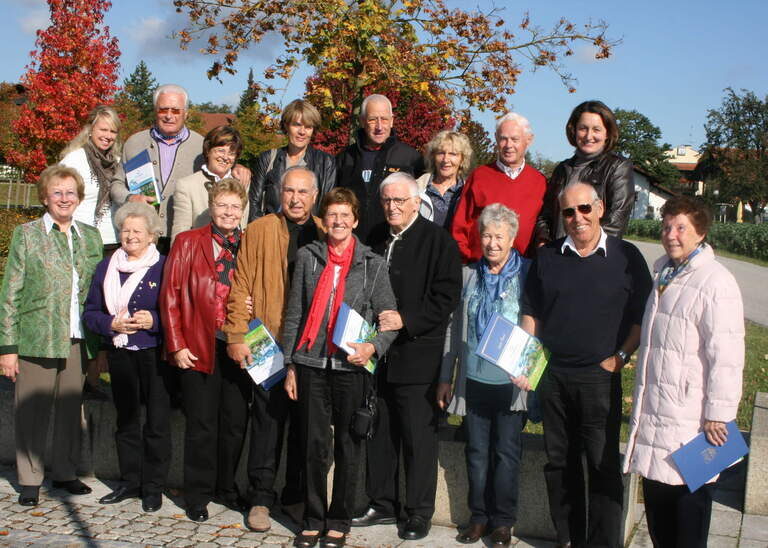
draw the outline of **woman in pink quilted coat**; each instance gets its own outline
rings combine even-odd
[[[712,247],[704,241],[712,221],[710,210],[702,203],[690,197],[674,197],[666,202],[661,211],[663,222],[661,241],[667,254],[654,264],[654,290],[647,303],[643,322],[630,434],[623,469],[642,475],[645,506],[649,532],[655,547],[706,547],[711,509],[711,482],[691,494],[669,455],[703,431],[710,443],[720,446],[726,441],[726,423],[735,419],[742,390],[742,373],[744,362],[744,324],[741,294],[734,278],[728,270],[716,260]]]

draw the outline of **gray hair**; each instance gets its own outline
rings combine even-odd
[[[310,174],[312,179],[314,189],[317,191],[318,189],[318,184],[317,175],[310,169],[305,166],[294,165],[288,168],[284,171],[280,178],[279,183],[279,190],[281,193],[285,181],[289,173],[293,172],[302,171]]]
[[[118,209],[113,218],[115,225],[120,232],[125,221],[128,217],[144,218],[148,232],[153,235],[155,242],[162,231],[163,227],[161,220],[154,208],[147,203],[137,202],[127,202]]]
[[[388,108],[391,116],[394,116],[391,101],[385,96],[381,94],[371,94],[364,99],[361,106],[360,111],[360,121],[363,125],[367,116],[367,110],[369,103],[378,101],[387,103]]]
[[[502,225],[506,225],[508,229],[510,237],[514,240],[517,234],[519,227],[519,218],[517,213],[504,205],[500,203],[494,203],[485,207],[478,218],[478,229],[481,234],[489,226],[495,224]]]
[[[526,135],[533,135],[532,129],[529,120],[523,116],[515,112],[508,112],[497,120],[496,124],[495,135],[498,136],[500,129],[501,125],[507,122],[511,121],[516,123],[520,125]]]
[[[182,87],[178,85],[174,84],[164,84],[155,89],[153,93],[153,104],[156,109],[158,101],[160,95],[164,93],[181,94],[184,98],[185,110],[188,110],[189,106],[189,99],[188,92]]]
[[[416,197],[420,194],[417,182],[411,175],[405,172],[394,172],[387,176],[379,185],[379,192],[381,193],[386,186],[392,184],[404,182],[408,184],[411,191],[411,197]]]
[[[591,192],[593,202],[600,200],[600,198],[595,187],[591,184],[587,182],[577,181],[572,181],[565,185],[562,190],[558,194],[558,203],[561,203],[564,196],[569,190],[577,186],[585,186],[589,188]]]

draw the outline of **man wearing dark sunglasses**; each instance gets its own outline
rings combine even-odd
[[[127,139],[123,148],[122,160],[123,164],[145,150],[149,152],[155,177],[161,194],[159,212],[163,225],[157,247],[166,254],[170,244],[171,228],[173,224],[173,211],[172,196],[175,189],[175,182],[198,171],[205,162],[202,152],[203,146],[203,136],[185,126],[189,112],[189,100],[187,91],[183,87],[172,84],[160,85],[154,92],[153,99],[156,117],[152,127],[138,132]],[[126,201],[145,201],[151,204],[156,201],[153,197],[136,194],[129,194],[124,170],[121,164],[110,186],[111,197],[118,206]],[[232,170],[232,175],[240,181],[247,189],[250,182],[251,171],[238,163]]]
[[[645,261],[635,245],[606,234],[600,224],[605,208],[594,187],[585,183],[568,184],[559,195],[560,213],[567,236],[540,247],[530,268],[521,305],[521,327],[539,337],[551,354],[548,366],[540,382],[538,392],[541,402],[547,463],[544,471],[549,496],[550,512],[557,534],[558,546],[621,547],[623,484],[620,466],[619,439],[621,416],[621,369],[638,346],[643,311],[653,283]],[[589,509],[585,508],[585,482],[581,463],[582,451],[586,454],[589,480]],[[529,389],[527,379],[519,377],[513,381],[521,388]]]

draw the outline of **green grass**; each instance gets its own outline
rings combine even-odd
[[[726,251],[715,248],[715,254],[721,257],[733,259],[751,263],[759,266],[768,267],[768,261],[762,260],[757,258],[749,257]],[[624,238],[629,241],[639,241],[660,244],[658,239],[635,235],[629,235]]]

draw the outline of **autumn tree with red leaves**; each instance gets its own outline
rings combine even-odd
[[[55,162],[64,145],[79,132],[90,111],[99,104],[108,103],[117,89],[116,83],[120,52],[117,38],[111,37],[108,27],[102,27],[105,12],[112,6],[110,0],[48,0],[52,22],[48,29],[37,31],[36,50],[32,52],[32,62],[28,65],[22,82],[27,89],[27,102],[21,107],[19,116],[13,126],[23,149],[10,151],[7,158],[10,163],[23,169],[27,180],[33,182],[47,164]]]
[[[394,119],[393,127],[398,139],[419,150],[439,131],[453,128],[455,121],[452,115],[451,103],[436,85],[427,96],[412,90],[392,88],[380,85],[364,87],[364,95],[379,93],[388,97],[393,105]],[[358,115],[352,100],[354,93],[345,80],[334,80],[324,75],[316,75],[307,80],[306,99],[319,108],[324,122],[322,128],[316,131],[312,145],[334,156],[348,145],[351,134],[359,127]],[[332,106],[324,102],[325,90],[329,90],[335,98],[345,97],[349,99],[345,104],[337,99]]]

